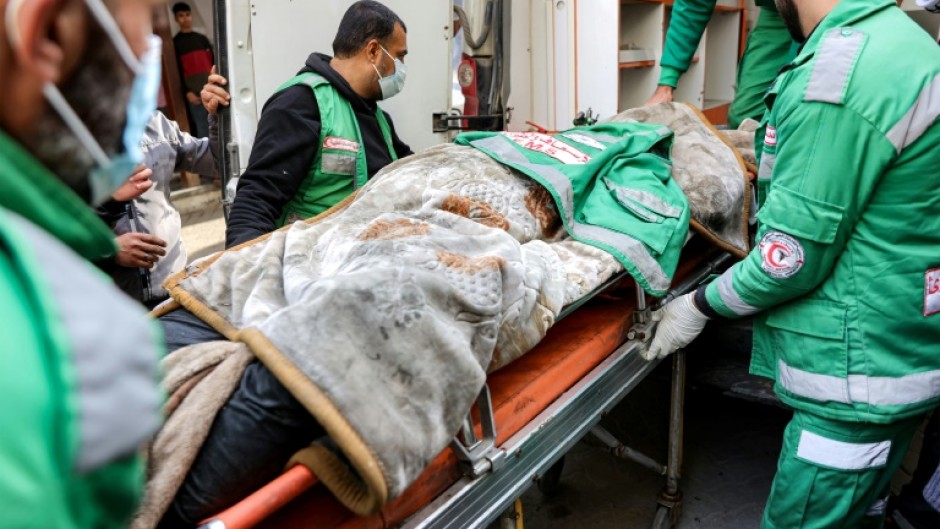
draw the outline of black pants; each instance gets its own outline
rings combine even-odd
[[[900,512],[901,516],[917,529],[935,529],[940,527],[940,514],[923,498],[923,490],[940,463],[940,407],[933,412],[925,430],[923,442],[918,463],[913,474],[911,482],[903,487],[895,505],[895,509]]]
[[[260,362],[254,362],[246,368],[239,386],[216,417],[208,437],[159,528],[191,527],[237,502],[280,474],[291,455],[326,433],[310,414]],[[225,338],[185,309],[178,309],[159,318],[163,328],[168,352],[189,345]]]

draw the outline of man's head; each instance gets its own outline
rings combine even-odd
[[[173,5],[172,9],[175,19],[179,26],[181,32],[192,32],[192,11],[190,5],[184,2],[178,2]]]
[[[95,0],[0,0],[5,23],[0,26],[0,118],[0,129],[17,140],[75,191],[87,198],[89,193],[88,174],[96,165],[94,157],[46,100],[47,86],[57,88],[67,103],[109,157],[120,151],[128,97],[135,75],[119,51],[112,38],[86,3]],[[159,0],[105,0],[102,12],[126,42],[125,54],[140,57],[145,53],[152,30],[152,13]]]
[[[823,18],[838,4],[839,0],[775,0],[775,5],[793,40],[802,44]]]
[[[391,76],[395,73],[396,65],[395,60],[403,62],[407,51],[406,27],[402,20],[392,11],[381,3],[370,0],[361,0],[352,5],[343,16],[333,43],[334,60],[332,65],[346,79],[357,94],[368,100],[382,99],[382,91],[378,79]]]

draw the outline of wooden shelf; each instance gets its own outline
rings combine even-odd
[[[636,61],[619,63],[618,68],[621,69],[632,69],[652,67],[656,65],[656,61],[652,60],[648,60],[644,61]]]

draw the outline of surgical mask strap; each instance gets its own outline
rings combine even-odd
[[[84,0],[87,6],[98,23],[101,28],[107,33],[119,54],[128,66],[135,74],[139,74],[141,69],[140,62],[133,52],[126,38],[102,0]]]
[[[374,63],[372,65],[379,79],[381,79],[385,77],[389,77],[394,74],[397,69],[397,63],[395,58],[391,56],[391,54],[383,47],[385,46],[380,45],[380,49],[391,59],[393,60],[393,64],[394,68],[392,74],[383,77]]]
[[[51,105],[68,127],[92,156],[99,167],[106,166],[109,162],[109,158],[81,119],[74,111],[57,87],[51,83],[46,83],[43,87],[43,93],[47,101]]]

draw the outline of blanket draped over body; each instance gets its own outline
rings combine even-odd
[[[649,293],[660,294],[669,287],[692,216],[692,227],[738,256],[746,252],[747,184],[741,157],[694,111],[682,105],[663,105],[647,116],[620,115],[610,122],[549,136],[526,133],[472,133],[391,164],[352,197],[317,218],[298,222],[252,242],[196,262],[166,284],[173,298],[238,345],[240,351],[220,346],[217,363],[230,370],[244,366],[247,351],[262,361],[323,426],[329,437],[297,455],[346,506],[360,514],[372,513],[403,492],[450,441],[485,383],[487,372],[503,367],[533,348],[543,338],[564,306],[576,301],[625,268]],[[187,397],[173,400],[176,410],[154,442],[150,489],[163,491],[147,497],[137,527],[147,527],[160,518],[180,472],[165,472],[194,457],[192,440],[180,442],[178,414],[191,424],[194,409],[210,424],[220,404],[196,390],[206,379],[204,365],[174,358],[193,354],[194,345],[167,357],[169,392],[185,387]],[[199,383],[184,384],[172,366],[198,373]],[[676,153],[679,148],[695,150],[695,156]],[[231,382],[215,382],[229,392]]]

